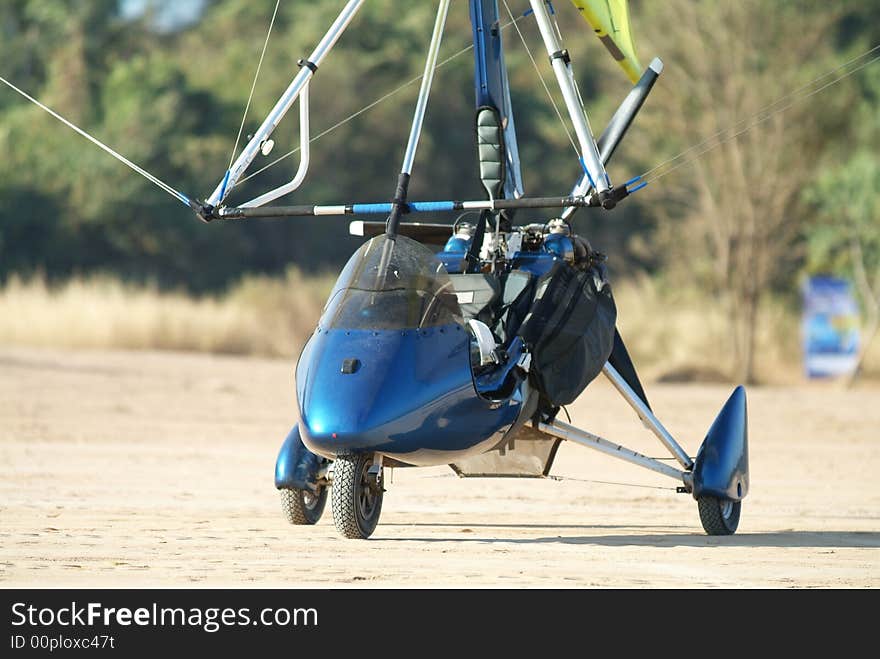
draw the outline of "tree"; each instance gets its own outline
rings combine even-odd
[[[0,58],[2,74],[167,182],[191,196],[207,196],[224,174],[275,3],[271,0],[208,0],[194,25],[174,21],[175,30],[155,29],[179,5],[199,6],[199,1],[148,0],[151,12],[132,22],[119,14],[120,0],[82,0],[68,3],[39,0],[5,0],[0,3]],[[201,290],[221,288],[245,272],[282,272],[291,262],[312,270],[339,266],[359,243],[346,235],[344,219],[327,218],[274,222],[197,224],[189,210],[6,89],[0,89],[0,278],[12,271],[44,269],[51,278],[97,270]],[[791,190],[810,180],[822,143],[844,133],[825,116],[850,123],[849,97],[831,93],[772,119],[630,200],[600,223],[586,211],[578,215],[579,230],[615,256],[610,265],[622,273],[630,266],[676,270],[723,297],[739,323],[731,354],[748,355],[757,295],[764,286],[780,287],[802,264],[803,254],[794,249],[804,216]],[[817,14],[808,0],[740,3],[729,0],[651,2],[632,0],[633,22],[644,63],[655,53],[664,57],[668,68],[611,167],[615,183],[741,119],[827,68],[824,53],[860,40],[877,42],[877,1],[851,0]],[[312,82],[312,131],[315,136],[338,123],[342,125],[313,144],[311,170],[302,189],[283,201],[291,203],[339,203],[350,200],[387,201],[393,192],[419,85],[413,84],[348,123],[341,123],[370,102],[421,74],[437,3],[370,0]],[[438,71],[413,178],[412,197],[479,197],[473,130],[473,54],[466,52]],[[524,177],[529,195],[564,194],[581,170],[513,27],[504,32]],[[282,2],[244,133],[253,132],[296,72],[296,59],[309,53],[340,9],[342,1]],[[629,85],[569,3],[557,5],[560,25],[596,132],[600,132]],[[236,188],[230,201],[241,201],[289,180],[297,165],[295,156]],[[470,44],[467,3],[454,3],[444,40],[442,59]],[[269,160],[259,157],[251,172],[299,144],[295,108],[275,133],[276,148]],[[543,52],[534,21],[526,16],[516,23],[534,55]],[[818,30],[833,23],[837,11],[846,12],[847,27],[830,40]],[[549,83],[554,79],[546,56],[536,62]],[[636,255],[638,243],[652,248]],[[517,221],[537,220],[522,212]]]
[[[822,25],[827,25],[827,16],[819,23],[802,4],[722,1],[695,3],[685,0],[672,0],[643,6],[653,27],[652,52],[661,53],[669,64],[650,102],[662,108],[652,127],[652,153],[670,152],[712,138],[675,163],[688,163],[660,182],[663,197],[653,196],[650,211],[659,219],[655,244],[668,254],[666,265],[681,281],[694,281],[724,303],[729,327],[729,361],[735,381],[754,381],[756,332],[762,295],[796,270],[799,259],[795,247],[804,215],[800,202],[801,190],[811,180],[840,98],[824,96],[821,103],[800,103],[776,114],[784,105],[776,102],[788,90],[796,88],[827,62],[828,49]]]

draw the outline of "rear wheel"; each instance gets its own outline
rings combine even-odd
[[[335,525],[339,533],[349,539],[366,539],[374,532],[382,509],[383,494],[381,472],[376,477],[369,473],[373,463],[372,456],[367,454],[337,456],[334,466],[331,494],[332,510]]]
[[[324,510],[327,498],[327,487],[319,487],[317,491],[285,488],[280,490],[282,510],[286,519],[293,525],[312,525],[318,522]]]
[[[741,511],[741,502],[707,496],[702,496],[697,499],[700,517],[703,528],[708,535],[733,535],[737,529]]]

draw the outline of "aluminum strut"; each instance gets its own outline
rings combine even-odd
[[[647,428],[651,430],[663,444],[685,469],[689,470],[693,469],[693,461],[660,422],[653,413],[638,396],[618,372],[607,362],[602,371],[636,412]]]
[[[580,445],[597,450],[608,455],[670,477],[687,485],[689,484],[689,474],[672,466],[613,443],[597,435],[582,430],[558,420],[554,420],[551,424],[543,423],[538,424],[538,430],[558,438],[574,442]]]
[[[406,210],[406,205],[409,182],[421,134],[442,40],[451,0],[441,0],[439,5],[418,98],[408,141],[395,194],[387,221],[386,234],[392,239],[396,236],[401,217]]]
[[[611,188],[611,184],[602,161],[585,112],[577,91],[568,53],[562,46],[558,39],[547,10],[546,0],[529,0],[534,13],[545,47],[550,58],[552,67],[565,102],[566,107],[576,133],[581,151],[582,165],[593,187],[603,199]],[[613,207],[613,201],[608,207]]]
[[[365,0],[349,0],[349,1],[309,57],[302,60],[300,70],[252,138],[206,202],[207,205],[215,208],[220,205],[235,186],[248,167],[258,154],[264,142],[266,142],[292,105],[304,91],[320,65],[358,12]]]

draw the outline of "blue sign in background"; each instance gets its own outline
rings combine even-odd
[[[849,280],[827,276],[814,276],[807,280],[803,288],[804,306],[802,329],[805,369],[807,376],[812,378],[831,377],[851,374],[857,366],[860,340],[858,307]]]

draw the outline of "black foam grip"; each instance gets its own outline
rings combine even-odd
[[[406,173],[401,173],[398,178],[396,191],[392,203],[392,209],[386,224],[386,232],[391,238],[397,235],[401,215],[408,212],[407,202],[408,190],[410,175]]]

